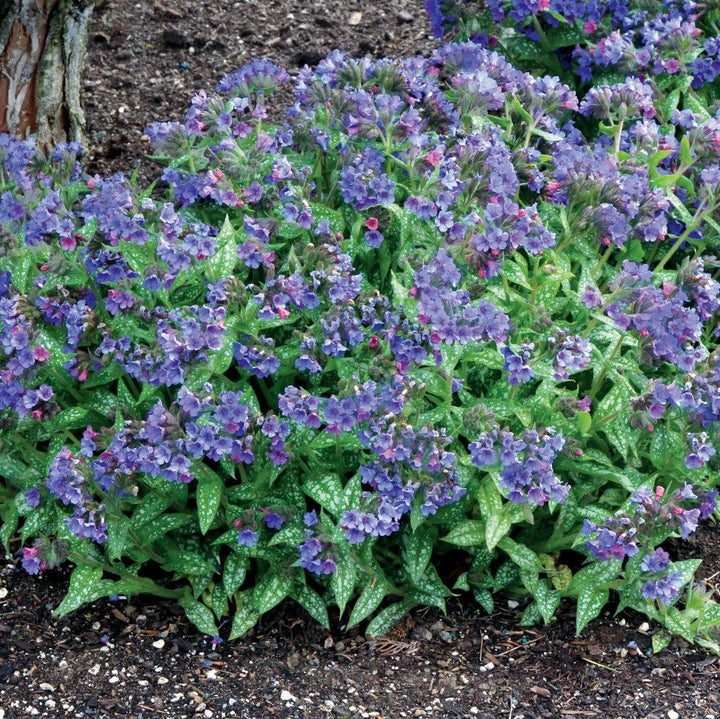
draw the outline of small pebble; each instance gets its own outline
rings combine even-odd
[[[47,682],[44,682],[39,685],[39,688],[43,691],[53,692],[55,691],[55,687]]]
[[[297,698],[288,691],[286,690],[282,690],[280,697],[281,701],[286,702],[293,702],[297,701]]]
[[[163,685],[168,683],[169,681],[166,677],[160,676],[159,678],[158,676],[157,682],[159,685]]]
[[[152,646],[157,649],[162,649],[165,645],[165,640],[163,639],[158,639],[158,640],[152,643]]]
[[[672,709],[667,712],[668,719],[680,719],[680,717],[679,713]]]

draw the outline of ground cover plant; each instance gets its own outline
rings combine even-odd
[[[61,613],[101,596],[148,592],[176,598],[200,629],[215,636],[228,616],[230,636],[240,636],[283,598],[291,597],[327,626],[327,605],[336,605],[349,625],[369,620],[368,632],[381,633],[415,605],[443,606],[451,592],[471,593],[488,612],[500,588],[526,598],[525,622],[550,621],[563,596],[576,601],[578,630],[599,613],[611,594],[687,638],[712,645],[720,613],[693,583],[695,560],[674,561],[660,545],[670,536],[687,536],[716,510],[718,397],[716,211],[718,119],[701,107],[678,118],[659,89],[632,79],[581,97],[557,79],[527,75],[478,44],[446,45],[428,59],[370,62],[335,53],[298,77],[286,127],[265,124],[266,108],[287,73],[268,62],[253,62],[222,80],[216,94],[195,96],[185,122],[150,127],[167,188],[139,189],[123,177],[86,177],[77,160],[79,147],[60,147],[48,161],[34,156],[32,144],[4,138],[2,284],[2,538],[8,550],[19,534],[24,568],[37,573],[68,558],[77,565]]]
[[[630,2],[623,0],[595,0],[591,2],[570,2],[552,0],[426,0],[425,7],[431,18],[434,36],[474,41],[502,52],[511,62],[524,69],[553,73],[574,86],[585,88],[591,84],[614,83],[625,79],[627,75],[640,76],[657,85],[661,90],[679,93],[689,88],[700,89],[713,100],[719,99],[717,78],[720,73],[717,32],[720,15],[717,2],[697,3],[690,0],[673,0]]]

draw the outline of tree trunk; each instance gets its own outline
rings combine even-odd
[[[84,144],[84,115],[80,102],[81,72],[86,50],[89,22],[95,2],[91,0],[0,0],[0,131],[22,138],[34,134],[39,149],[46,151],[59,142],[78,141]]]

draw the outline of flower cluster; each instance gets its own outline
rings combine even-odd
[[[641,591],[643,597],[669,605],[677,598],[684,583],[681,572],[673,569],[668,553],[660,547],[647,552],[647,544],[652,541],[653,532],[660,526],[665,533],[679,532],[684,539],[697,529],[699,519],[708,517],[716,508],[718,491],[696,493],[688,483],[666,496],[665,487],[658,486],[653,489],[644,485],[630,497],[630,511],[618,511],[600,526],[586,519],[583,528],[587,549],[593,556],[602,561],[613,559],[623,560],[634,556],[646,549],[639,566],[643,576]],[[690,509],[689,502],[698,505]]]
[[[552,426],[541,431],[529,430],[524,432],[519,436],[495,427],[490,431],[481,433],[477,440],[468,446],[472,463],[476,466],[482,468],[500,465],[500,486],[514,504],[527,502],[541,506],[550,501],[561,504],[567,499],[570,489],[569,485],[565,484],[553,473],[553,462],[565,445],[565,439]]]
[[[254,61],[222,79],[215,93],[197,92],[183,121],[147,128],[165,168],[166,197],[141,190],[120,174],[107,178],[83,175],[76,146],[61,147],[48,158],[35,157],[32,142],[0,137],[0,508],[13,527],[2,536],[23,536],[22,562],[31,573],[55,565],[63,554],[53,543],[67,542],[111,573],[122,565],[122,592],[155,590],[178,598],[206,631],[218,632],[201,601],[221,620],[229,607],[237,608],[232,631],[237,637],[283,596],[292,596],[322,623],[330,601],[341,608],[371,585],[373,601],[356,603],[352,621],[387,594],[443,609],[448,591],[435,567],[435,540],[459,547],[476,567],[457,581],[481,594],[489,586],[504,586],[507,561],[521,566],[520,581],[534,598],[526,618],[548,615],[547,585],[529,570],[528,556],[585,547],[589,562],[618,558],[644,579],[631,600],[643,611],[674,601],[690,575],[668,563],[660,544],[671,532],[686,537],[716,510],[720,381],[718,260],[706,251],[718,245],[720,118],[687,96],[635,75],[576,90],[566,75],[535,77],[484,43],[442,45],[428,58],[357,60],[339,51],[298,74],[285,122],[269,123],[268,102],[289,75],[269,61]],[[665,27],[616,3],[565,3],[562,10],[594,41],[596,32],[640,33],[657,47],[666,76],[676,75],[653,32]],[[489,3],[493,23],[515,22],[528,42],[563,30],[553,0]],[[579,569],[565,593],[607,600]],[[95,597],[116,583],[78,572]],[[650,486],[661,470],[669,493],[627,489]],[[677,42],[693,20],[677,7]],[[428,6],[435,14],[463,4],[449,2]],[[385,631],[382,610],[368,629]],[[573,60],[559,43],[555,62]]]

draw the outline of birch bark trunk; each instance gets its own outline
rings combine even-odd
[[[59,142],[78,141],[84,144],[84,115],[80,100],[81,75],[86,49],[90,18],[95,4],[94,0],[0,0],[0,130],[24,139],[30,134],[35,135],[38,148],[46,151]]]

